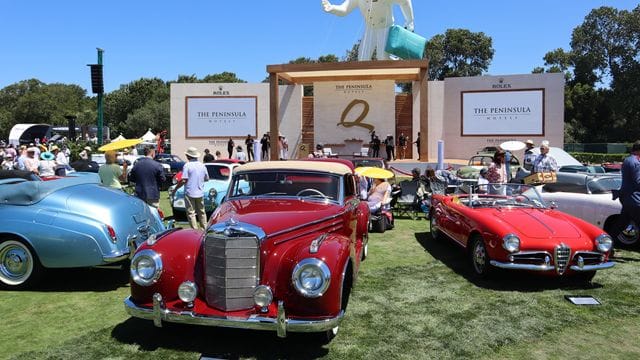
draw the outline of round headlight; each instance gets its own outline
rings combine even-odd
[[[516,235],[512,234],[507,234],[507,235],[503,237],[502,241],[503,241],[502,245],[505,250],[511,253],[513,253],[519,251],[520,247],[520,240]]]
[[[195,300],[195,299],[197,295],[197,289],[196,284],[190,281],[185,281],[179,285],[178,291],[178,295],[180,299],[184,302],[189,303]]]
[[[307,258],[298,263],[295,267],[292,274],[292,279],[295,289],[302,295],[306,297],[315,298],[322,296],[329,286],[331,275],[328,266],[321,260],[313,258]]]
[[[159,255],[155,251],[146,249],[136,253],[131,261],[130,272],[132,278],[135,283],[142,286],[149,286],[155,283],[159,278],[162,272],[162,261]]]
[[[271,290],[268,286],[260,285],[255,288],[253,295],[254,301],[257,306],[264,307],[268,306],[273,301],[273,295]]]
[[[595,239],[597,250],[603,253],[605,253],[611,250],[613,245],[613,239],[607,234],[601,234]]]

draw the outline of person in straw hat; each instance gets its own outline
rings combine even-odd
[[[536,158],[537,156],[533,151],[533,150],[535,146],[534,142],[530,139],[529,139],[525,141],[526,148],[524,152],[524,158],[523,160],[524,162],[523,167],[530,172],[533,166],[533,162]]]
[[[57,164],[56,167],[55,171],[56,175],[60,176],[64,176],[66,175],[66,171],[69,166],[69,162],[67,157],[64,152],[60,150],[60,149],[57,145],[53,145],[51,148],[51,152],[55,155],[56,159],[55,159]]]
[[[206,229],[207,222],[204,204],[204,182],[209,180],[208,172],[204,164],[198,160],[201,155],[196,147],[189,147],[185,153],[188,161],[183,167],[182,172],[182,177],[173,191],[175,193],[180,187],[185,186],[185,206],[190,226],[194,229],[202,228]]]

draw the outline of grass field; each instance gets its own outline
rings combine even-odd
[[[129,318],[125,312],[122,301],[129,292],[127,275],[115,269],[83,269],[50,272],[44,284],[33,291],[0,291],[0,311],[3,315],[0,328],[0,357],[23,359],[197,359],[202,355],[218,358],[260,358],[397,359],[611,359],[640,359],[640,281],[639,270],[640,254],[635,251],[617,251],[615,268],[597,273],[592,285],[586,286],[571,282],[520,274],[501,273],[493,280],[477,281],[472,279],[464,255],[456,246],[444,241],[436,242],[431,238],[427,220],[397,219],[395,229],[382,234],[371,234],[369,257],[364,263],[338,336],[327,347],[312,346],[303,334],[281,339],[270,333],[227,329],[175,326],[159,329],[150,322]],[[603,305],[592,307],[572,305],[563,298],[567,295],[588,294],[600,300]]]

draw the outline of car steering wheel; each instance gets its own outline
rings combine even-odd
[[[327,198],[327,196],[319,190],[311,188],[307,188],[299,191],[296,195],[297,196],[301,196],[302,193],[308,192],[316,194],[324,198]]]

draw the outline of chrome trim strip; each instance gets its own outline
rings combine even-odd
[[[582,267],[577,266],[579,265],[574,265],[570,266],[570,270],[578,272],[589,271],[593,271],[598,270],[607,269],[611,268],[615,266],[615,262],[609,261],[607,262],[595,265],[585,265]]]
[[[336,317],[322,320],[301,320],[287,319],[284,310],[284,305],[278,305],[278,318],[272,318],[257,315],[253,315],[246,319],[238,318],[216,317],[197,314],[192,311],[176,311],[168,310],[162,300],[162,296],[156,293],[154,296],[154,303],[153,308],[146,308],[137,306],[128,296],[124,301],[125,309],[129,315],[139,318],[154,321],[154,325],[161,327],[163,321],[177,323],[196,325],[224,327],[232,328],[256,330],[264,330],[280,332],[284,331],[286,337],[286,332],[320,332],[329,330],[339,325],[344,316],[344,311],[341,311]],[[279,322],[281,318],[282,323]]]
[[[118,251],[118,252],[108,255],[103,255],[102,260],[106,263],[113,263],[125,260],[129,258],[130,252],[131,251],[122,252],[124,251]]]
[[[271,238],[290,232],[298,230],[302,228],[311,226],[319,224],[326,221],[333,220],[345,215],[348,211],[344,211],[337,214],[335,214],[325,218],[316,220],[311,222],[295,226],[275,232],[269,235],[270,239]],[[327,226],[336,225],[334,224],[330,224]]]
[[[541,264],[543,265],[525,264],[507,263],[495,261],[496,260],[491,260],[490,263],[493,266],[504,269],[518,270],[541,271],[551,271],[555,270],[554,266]]]

